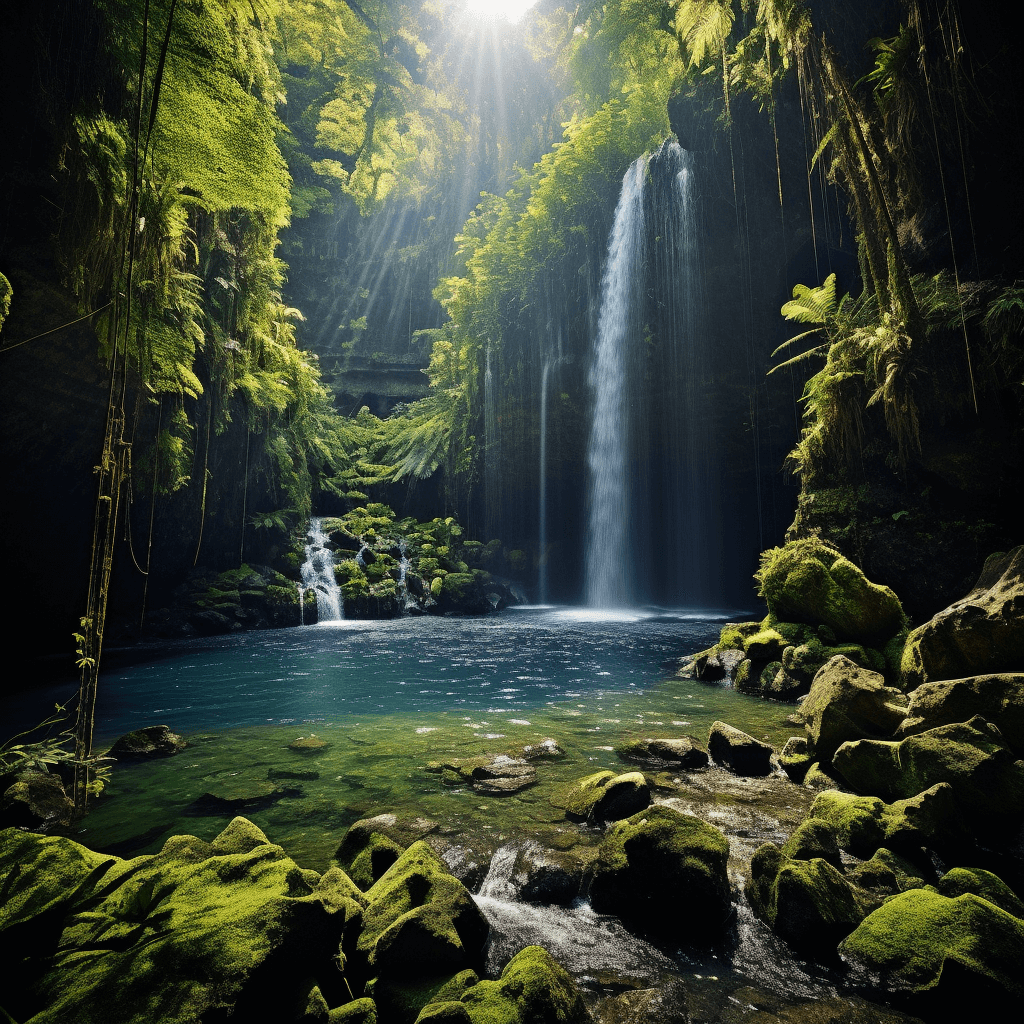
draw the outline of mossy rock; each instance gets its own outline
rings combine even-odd
[[[652,933],[686,934],[687,941],[698,943],[715,941],[730,914],[729,886],[726,870],[730,843],[719,830],[695,817],[658,804],[610,827],[601,845],[591,884],[591,904],[599,912],[613,913]]]
[[[964,867],[954,867],[945,874],[936,886],[939,893],[946,897],[953,898],[969,893],[979,896],[1024,922],[1024,904],[1007,884],[992,872],[980,868]]]
[[[909,694],[910,701],[906,718],[897,730],[898,738],[916,734],[943,725],[965,722],[978,715],[997,726],[1006,745],[1018,757],[1024,756],[1024,673],[1014,672],[924,683]]]
[[[773,752],[771,745],[763,742],[723,722],[717,721],[711,725],[708,743],[708,752],[715,762],[742,776],[766,776],[772,771],[771,759]]]
[[[989,556],[972,591],[909,633],[903,652],[901,666],[905,686],[910,690],[930,681],[966,678],[972,675],[1019,671],[1024,663],[1024,544],[1007,553]]]
[[[825,823],[834,834],[840,848],[862,858],[870,858],[880,847],[887,847],[915,860],[921,860],[921,847],[937,850],[945,854],[956,854],[966,847],[971,838],[961,811],[949,783],[941,783],[912,797],[888,804],[877,797],[856,795],[830,790],[819,793],[811,807],[808,817]]]
[[[359,908],[332,880],[321,890],[318,874],[301,870],[277,845],[258,841],[263,834],[236,822],[211,845],[188,835],[170,838],[159,854],[127,860],[93,854],[70,840],[7,832],[0,834],[0,872],[8,878],[0,914],[0,945],[6,965],[20,978],[17,990],[9,989],[3,1004],[18,1019],[102,1021],[116,1020],[165,1020],[173,1006],[174,1021],[197,1022],[218,1014],[236,1014],[239,1019],[292,1019],[298,1005],[322,1005],[314,990],[337,974],[336,959],[346,924],[359,916]]]
[[[709,757],[706,745],[693,735],[672,738],[651,738],[628,741],[615,748],[616,754],[623,759],[663,766],[677,767],[686,770],[696,770],[708,767]]]
[[[1001,1013],[1019,1011],[1024,992],[1020,966],[1024,959],[1024,923],[989,901],[970,893],[951,898],[927,889],[915,889],[894,896],[868,915],[838,948],[843,959],[876,976],[880,976],[904,994],[916,1012],[937,1013],[936,1019],[956,1019],[951,1014]]]
[[[1012,830],[1024,815],[1024,766],[1002,742],[997,730],[979,716],[968,722],[943,726],[896,741],[861,740],[844,744],[835,754],[834,766],[856,790],[890,800],[910,797],[943,782],[949,783],[966,819],[990,835]]]
[[[626,818],[648,806],[651,802],[650,787],[641,772],[631,772],[618,775],[606,770],[591,775],[565,788],[552,802],[565,808],[566,816],[572,820],[592,822],[616,821]]]
[[[363,997],[329,1010],[327,1017],[327,1024],[378,1024],[377,1006],[372,998]]]
[[[458,1001],[465,992],[480,980],[474,971],[467,969],[453,974],[431,975],[425,977],[396,974],[372,979],[366,986],[366,992],[374,998],[381,1020],[395,1024],[412,1024],[423,1016],[428,1006],[450,1006],[453,1002],[458,1006]],[[428,1020],[443,1021],[446,1017],[435,1012],[426,1015]],[[466,1020],[455,1015],[447,1019],[453,1020]]]
[[[866,738],[886,738],[892,735],[906,716],[908,698],[900,691],[886,686],[883,676],[859,666],[844,656],[835,656],[815,676],[809,692],[801,707],[801,713],[814,754],[826,764],[845,741]]]
[[[138,760],[159,757],[174,756],[189,745],[181,736],[174,733],[165,724],[143,728],[122,736],[114,742],[108,754],[118,760]]]
[[[837,867],[822,858],[792,859],[771,842],[759,847],[751,861],[751,878],[746,888],[747,897],[756,915],[768,923],[778,935],[796,949],[812,954],[829,955],[838,940],[851,932],[878,902],[877,898],[850,882]]]
[[[761,630],[745,639],[743,648],[748,658],[757,661],[771,662],[780,659],[784,649],[788,644],[783,635],[773,628],[761,629]]]
[[[850,880],[861,887],[888,896],[912,889],[924,887],[927,883],[925,875],[932,876],[930,871],[922,871],[920,867],[885,847],[880,847],[870,858],[853,868],[847,873]]]
[[[527,946],[510,961],[497,981],[482,981],[467,990],[461,999],[472,1024],[592,1024],[592,1019],[572,978],[541,946]]]
[[[822,820],[808,817],[796,829],[782,848],[783,855],[789,859],[802,860],[823,859],[839,870],[842,870],[841,852],[835,834],[829,825]]]
[[[810,750],[805,736],[789,737],[778,757],[779,764],[791,780],[798,785],[802,783],[814,761],[814,757]]]
[[[819,540],[813,538],[788,543],[784,547],[771,549],[762,554],[760,567],[755,577],[759,585],[759,593],[767,602],[771,613],[779,619],[828,626],[838,639],[864,642],[874,646],[882,645],[903,628],[905,617],[898,598],[890,588],[871,583],[860,569],[834,549]]]
[[[363,915],[363,928],[356,946],[357,953],[365,959],[368,972],[377,975],[414,976],[448,973],[475,966],[488,933],[488,926],[465,886],[449,873],[445,865],[426,843],[419,841],[408,848],[366,893],[367,905]]]

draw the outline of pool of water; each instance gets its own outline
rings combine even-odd
[[[613,751],[626,738],[689,735],[705,740],[716,718],[780,746],[795,729],[787,720],[794,709],[720,686],[673,678],[670,667],[678,657],[708,647],[717,637],[726,613],[600,613],[570,608],[521,608],[483,619],[408,618],[389,622],[341,622],[106,652],[95,725],[98,747],[142,725],[166,724],[189,739],[190,746],[174,758],[114,766],[111,783],[71,835],[93,849],[129,856],[158,851],[169,835],[187,833],[212,840],[236,813],[250,818],[301,865],[323,871],[353,821],[387,811],[429,822],[433,840],[472,889],[480,886],[495,852],[525,843],[584,853],[600,842],[600,832],[566,822],[559,797],[566,786],[597,769],[630,770]],[[766,839],[781,843],[805,814],[813,794],[779,776],[747,781],[715,768],[703,773],[655,773],[658,799],[721,827],[730,840],[730,873],[736,888],[737,923],[732,945],[700,953],[653,949],[587,907],[542,909],[483,895],[480,902],[492,925],[491,967],[496,973],[517,948],[544,938],[594,998],[651,985],[667,993],[679,982],[702,1020],[728,1022],[758,1007],[771,1015],[795,1006],[829,1005],[849,1021],[900,1020],[840,993],[841,980],[799,962],[748,912],[740,892],[753,850]],[[537,762],[537,783],[512,795],[492,796],[444,783],[431,763],[482,754],[514,753],[548,738],[555,740],[565,757]],[[8,731],[34,723],[75,688],[69,684],[6,699],[1,711]],[[325,744],[313,753],[292,749],[293,740],[314,735]],[[610,1006],[599,1018],[617,1021],[625,1009]]]

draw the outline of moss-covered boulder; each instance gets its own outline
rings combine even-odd
[[[964,722],[978,715],[997,726],[1006,745],[1019,757],[1024,756],[1024,672],[976,676],[967,678],[924,683],[909,694],[910,701],[906,717],[896,731],[897,738],[926,731],[937,726]]]
[[[883,675],[862,668],[843,656],[835,656],[815,676],[809,692],[802,705],[801,712],[810,743],[817,758],[827,763],[843,742],[864,738],[886,738],[892,735],[906,715],[908,700],[901,691],[886,686]]]
[[[470,1024],[592,1024],[592,1019],[572,978],[541,946],[527,946],[510,961],[497,981],[482,981],[467,990],[459,1002],[467,1011]],[[420,1022],[464,1020],[459,1016],[425,1017],[421,1015]]]
[[[369,889],[391,866],[408,846],[437,830],[437,823],[425,818],[400,817],[394,813],[386,812],[352,824],[335,853],[333,858],[361,889]]]
[[[956,853],[967,845],[971,835],[949,783],[940,783],[912,797],[887,804],[878,797],[856,795],[830,790],[818,793],[807,818],[825,823],[835,837],[840,848],[862,858],[871,858],[879,848],[884,847],[919,860],[922,847],[938,850],[944,853]]]
[[[827,957],[840,939],[851,932],[878,902],[877,898],[850,882],[836,866],[821,858],[801,859],[791,858],[774,844],[767,843],[759,847],[751,861],[751,878],[746,888],[746,894],[755,914],[771,926],[776,933],[797,950]]]
[[[890,588],[871,583],[860,569],[834,549],[816,538],[789,542],[784,547],[771,549],[762,554],[760,568],[755,575],[761,596],[766,600],[771,613],[780,619],[830,627],[837,639],[858,641],[877,646],[883,644],[902,629],[905,619],[899,600]]]
[[[989,901],[970,893],[950,898],[928,889],[913,889],[891,898],[867,916],[839,947],[840,956],[849,963],[880,977],[912,999],[915,1011],[938,1014],[934,1019],[956,1019],[955,1014],[994,1014],[1019,1010],[1024,994],[1020,965],[1024,960],[1024,923]]]
[[[371,998],[363,997],[344,1004],[329,1011],[327,1018],[328,1024],[378,1024],[378,1017],[375,1003]]]
[[[943,782],[949,783],[965,817],[986,832],[1003,831],[1013,827],[1024,815],[1024,766],[1002,742],[998,731],[982,718],[976,717],[967,722],[943,726],[896,741],[861,740],[844,744],[835,754],[834,766],[854,789],[889,800],[905,799]]]
[[[643,810],[651,803],[650,788],[642,772],[631,772],[617,775],[609,771],[602,771],[591,775],[566,788],[555,798],[564,809],[568,818],[578,821],[594,822],[617,821]]]
[[[708,743],[708,752],[715,762],[742,776],[762,776],[770,774],[772,770],[771,758],[774,751],[770,744],[764,743],[734,727],[716,720],[711,726]]]
[[[1020,671],[1024,664],[1024,546],[1019,546],[1006,554],[993,555],[986,562],[977,582],[971,592],[910,633],[904,648],[901,667],[906,688],[911,690],[929,681],[958,679],[980,674]]]
[[[449,974],[476,965],[489,928],[465,886],[449,873],[444,863],[425,842],[419,841],[410,846],[366,893],[367,905],[363,914],[363,926],[355,950],[365,963],[368,974],[409,976]]]
[[[992,872],[980,868],[966,867],[953,867],[937,883],[936,887],[939,893],[951,899],[966,893],[971,893],[984,899],[1024,922],[1024,904],[1007,884]]]
[[[17,1019],[96,1021],[167,1020],[186,1022],[233,1015],[240,1019],[294,1019],[299,1007],[325,1008],[324,992],[333,992],[341,981],[336,960],[346,925],[358,919],[360,907],[340,880],[302,870],[250,823],[234,824],[229,834],[211,844],[186,835],[169,839],[160,854],[127,860],[94,854],[70,840],[11,831],[0,833],[0,874],[4,879],[4,899],[0,909],[0,952],[9,977],[18,977],[18,984],[5,989],[4,1008]]]
[[[871,857],[848,871],[847,876],[854,884],[884,896],[888,896],[916,888],[923,888],[927,883],[926,875],[931,878],[931,872],[927,871],[891,850],[881,846]]]
[[[615,748],[616,753],[621,759],[662,766],[669,766],[689,770],[695,770],[707,767],[709,760],[709,754],[705,744],[692,735],[673,738],[640,739],[628,741]]]
[[[712,942],[719,934],[731,911],[726,868],[730,843],[719,830],[697,818],[665,806],[654,806],[611,827],[602,843],[594,866],[590,894],[594,910],[615,914],[648,932],[665,935],[685,936],[688,943]]]
[[[842,870],[841,851],[835,834],[829,825],[822,820],[808,817],[797,827],[782,848],[782,852],[788,859],[801,860],[823,859],[838,869]]]

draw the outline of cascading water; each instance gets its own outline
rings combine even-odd
[[[551,362],[550,358],[545,361],[542,371],[540,390],[540,438],[539,461],[539,511],[538,546],[539,567],[538,598],[542,605],[547,603],[548,597],[547,564],[547,498],[546,491],[547,469],[547,387]]]
[[[654,155],[639,158],[626,173],[609,241],[590,380],[593,393],[593,418],[588,453],[590,507],[586,554],[586,603],[593,607],[621,607],[644,603],[706,605],[716,602],[721,542],[715,508],[718,475],[712,466],[714,400],[710,385],[713,376],[703,328],[704,284],[693,157],[674,142],[666,142]]]
[[[586,600],[591,607],[621,607],[631,604],[634,596],[628,566],[627,536],[630,513],[627,402],[627,387],[633,324],[643,239],[643,189],[647,160],[641,156],[631,166],[625,175],[609,243],[607,263],[602,281],[602,300],[590,383],[594,395],[593,419],[588,451],[590,478],[590,507],[586,562]]]
[[[328,539],[322,528],[323,520],[317,517],[312,517],[309,524],[305,549],[306,561],[301,567],[300,608],[302,604],[302,594],[304,590],[313,589],[316,595],[319,622],[340,620],[344,618],[340,589],[335,578],[333,552],[326,546]]]

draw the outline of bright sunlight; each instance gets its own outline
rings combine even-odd
[[[519,21],[526,12],[536,4],[537,0],[469,0],[466,11],[479,16],[501,17],[512,23]]]

